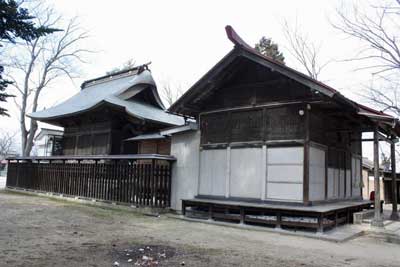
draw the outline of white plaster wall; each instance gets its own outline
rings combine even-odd
[[[264,181],[265,173],[263,173],[265,162],[263,162],[263,152],[262,148],[232,148],[230,154],[230,185],[229,189],[231,197],[254,198],[261,199],[262,186],[265,186]]]
[[[303,198],[303,162],[304,154],[303,147],[279,147],[275,148],[267,148],[267,183],[266,198],[273,200],[296,201],[302,202]]]
[[[325,151],[321,149],[314,147],[310,147],[310,152],[309,183],[309,200],[314,201],[325,200]]]
[[[200,131],[192,132],[187,132],[173,135],[171,138],[171,155],[175,156],[178,160],[173,164],[172,171],[171,203],[171,208],[175,210],[181,210],[181,199],[190,199],[197,195],[198,191],[199,158]]]
[[[227,149],[208,149],[200,151],[200,171],[199,194],[202,195],[225,196],[225,188],[226,178],[227,170],[226,172],[227,164]]]

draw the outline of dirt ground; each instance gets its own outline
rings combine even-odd
[[[345,243],[336,243],[275,233],[254,231],[179,220],[163,216],[159,218],[140,215],[132,212],[89,206],[75,203],[0,191],[0,266],[112,266],[116,262],[121,266],[161,266],[317,266],[400,266],[400,245],[388,243],[382,240],[367,236],[360,237]]]
[[[6,177],[2,176],[0,176],[0,191],[2,188],[3,190],[6,184]]]

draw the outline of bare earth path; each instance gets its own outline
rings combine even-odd
[[[158,218],[139,215],[124,211],[106,209],[27,195],[0,192],[0,266],[112,266],[116,260],[122,266],[135,266],[134,263],[147,263],[142,260],[144,256],[153,258],[153,264],[157,261],[160,266],[180,266],[184,260],[186,266],[337,266],[400,266],[400,246],[366,236],[340,244],[305,238],[204,224],[187,222],[164,217]],[[128,263],[128,258],[133,261]]]

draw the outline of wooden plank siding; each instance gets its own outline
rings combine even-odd
[[[171,146],[171,142],[170,139],[164,139],[162,140],[143,140],[138,142],[138,153],[141,154],[155,154],[166,155],[170,155]]]
[[[246,110],[236,110],[202,114],[200,118],[201,140],[201,144],[224,143],[263,141],[283,140],[304,139],[305,130],[304,117],[299,114],[299,110],[304,110],[304,105],[284,105],[286,106],[274,107],[255,108]]]

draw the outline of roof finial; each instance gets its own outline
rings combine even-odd
[[[233,43],[236,45],[248,48],[249,49],[254,49],[244,41],[235,31],[232,26],[228,25],[225,28],[227,35],[228,39]]]

